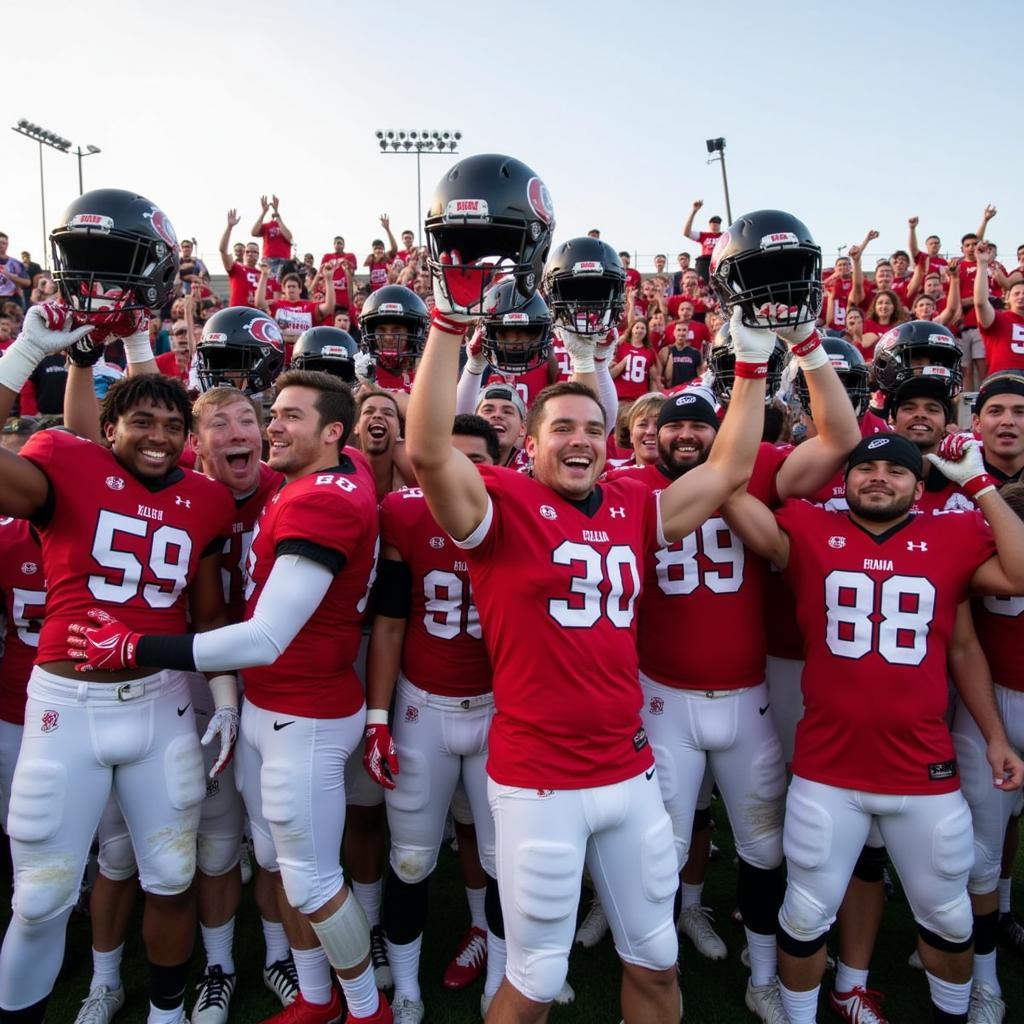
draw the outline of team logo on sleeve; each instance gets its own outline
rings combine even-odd
[[[838,550],[844,548],[846,544],[846,537],[839,535],[834,535],[828,538],[828,545],[832,548]]]
[[[27,561],[21,564],[21,573],[24,575],[32,575],[38,571],[38,567],[36,563],[29,561]]]
[[[539,512],[542,517],[549,520],[557,520],[557,511],[552,506],[544,504],[539,507]]]
[[[125,482],[123,478],[111,475],[106,478],[105,483],[108,488],[115,491],[122,491],[125,486]]]
[[[58,726],[59,714],[56,710],[48,709],[43,711],[41,718],[40,728],[42,732],[47,733],[54,731]]]

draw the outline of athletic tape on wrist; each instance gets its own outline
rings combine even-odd
[[[444,314],[435,306],[431,315],[431,325],[444,333],[458,337],[464,337],[467,332],[469,326],[469,322],[460,322]]]
[[[815,329],[806,339],[792,346],[791,350],[794,356],[798,357],[805,357],[821,345],[821,337]]]
[[[128,365],[144,363],[155,358],[148,335],[136,334],[123,339],[123,345]]]
[[[368,709],[366,716],[366,726],[383,725],[388,725],[388,714],[387,710],[381,709]]]
[[[734,377],[741,379],[749,379],[764,380],[767,376],[768,367],[767,362],[743,362],[736,360],[734,370]]]
[[[962,485],[962,490],[969,496],[973,498],[979,497],[997,488],[996,480],[986,472],[972,478]]]

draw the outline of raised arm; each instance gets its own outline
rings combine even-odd
[[[258,238],[262,238],[262,231],[263,223],[270,205],[265,194],[260,197],[261,210],[260,214],[254,223],[251,232],[252,236]]]
[[[919,217],[915,215],[908,219],[909,230],[908,249],[911,258],[916,264],[920,251],[917,236],[917,227],[919,223]]]
[[[229,252],[230,239],[233,228],[240,223],[240,218],[236,209],[232,208],[227,213],[227,223],[219,244],[219,252],[225,272],[229,274],[235,262],[234,258]]]
[[[693,223],[698,212],[703,207],[703,199],[698,199],[693,201],[689,214],[683,228],[683,233],[686,238],[695,241],[699,241],[699,233],[693,231]]]
[[[388,240],[389,246],[386,253],[387,257],[392,260],[396,257],[398,249],[397,243],[391,230],[389,216],[385,213],[380,216],[379,220]]]
[[[319,305],[318,312],[322,320],[327,320],[333,317],[336,304],[336,294],[333,275],[334,268],[336,265],[335,261],[329,261],[322,269],[324,279],[325,301]]]
[[[279,229],[282,235],[289,244],[293,243],[293,237],[290,230],[283,221],[279,212],[279,197],[273,194],[271,202],[274,219],[277,221]]]
[[[257,308],[270,315],[270,311],[266,296],[268,279],[270,270],[269,261],[264,257],[260,262],[260,272],[255,299]]]
[[[977,236],[979,241],[984,239],[988,223],[997,213],[997,208],[991,204],[987,204],[983,211],[982,218],[977,231]]]
[[[991,326],[995,319],[995,309],[990,301],[989,290],[988,272],[992,257],[991,247],[983,241],[979,241],[976,247],[975,256],[977,263],[973,292],[974,305],[979,325],[986,329]]]
[[[722,505],[722,514],[729,526],[745,546],[783,570],[788,564],[789,554],[789,538],[779,525],[773,513],[764,503],[741,487]]]

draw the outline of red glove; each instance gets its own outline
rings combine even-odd
[[[76,671],[85,672],[94,670],[115,671],[137,667],[136,658],[137,647],[141,634],[133,631],[101,609],[88,609],[87,617],[93,625],[84,625],[76,623],[70,625],[67,639],[69,657],[85,663],[76,667]]]
[[[388,724],[371,724],[366,726],[363,764],[370,777],[379,785],[390,790],[395,789],[394,776],[399,773],[399,762]]]

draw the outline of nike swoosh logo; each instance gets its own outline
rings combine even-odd
[[[179,717],[183,716],[190,706],[190,702],[183,707],[177,708],[177,714]]]
[[[294,720],[290,720],[282,723],[276,721],[273,723],[273,727],[274,731],[279,731],[284,728],[293,724],[294,724]]]
[[[769,709],[770,705],[766,705],[763,707],[759,707],[759,715],[764,716],[768,709]]]
[[[649,771],[645,773],[645,777],[648,781],[654,776],[655,772],[655,768],[652,767]]]

